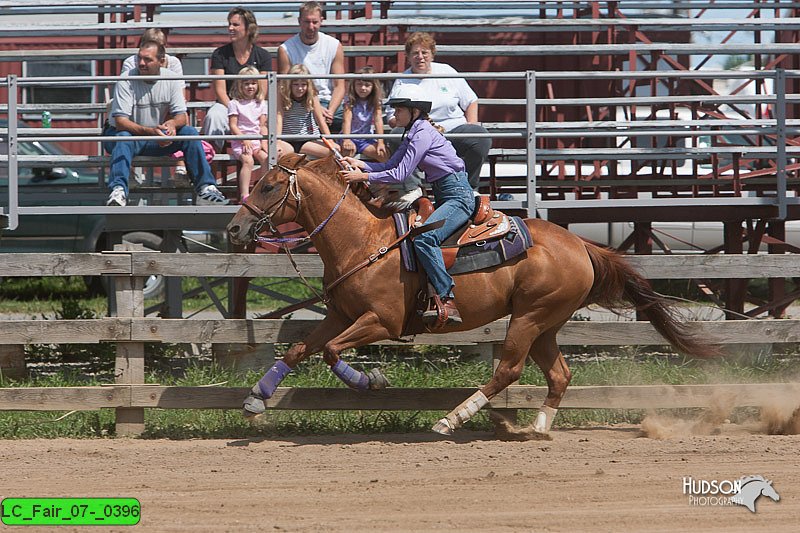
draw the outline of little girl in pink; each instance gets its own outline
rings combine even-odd
[[[268,133],[266,120],[267,110],[267,104],[265,100],[265,90],[259,87],[258,80],[254,79],[236,79],[231,92],[231,99],[228,106],[229,127],[232,135],[239,135],[258,134],[265,138]],[[238,179],[240,198],[243,202],[249,194],[251,177],[255,161],[264,166],[268,156],[268,144],[266,138],[259,140],[232,140],[231,145],[234,157],[241,162],[241,169]],[[255,67],[247,66],[239,71],[238,75],[251,75],[260,76],[259,72]]]

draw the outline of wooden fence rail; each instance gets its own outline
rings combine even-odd
[[[226,409],[239,408],[248,390],[241,388],[211,387],[168,387],[144,384],[144,344],[148,342],[194,343],[290,343],[298,341],[320,321],[316,320],[200,319],[164,319],[143,317],[143,279],[154,274],[169,276],[292,277],[298,276],[286,257],[277,255],[215,254],[172,254],[120,250],[109,253],[85,254],[0,254],[0,272],[5,276],[113,275],[119,316],[85,320],[0,320],[0,344],[77,343],[115,342],[117,346],[116,385],[97,387],[34,388],[0,388],[0,410],[85,410],[113,407],[117,413],[117,435],[137,435],[144,430],[144,408],[205,408]],[[800,398],[800,383],[779,383],[771,384],[694,386],[572,387],[561,405],[566,408],[618,408],[703,407],[722,393],[736,405],[760,405],[765,397]],[[800,278],[800,260],[796,255],[690,255],[628,256],[630,263],[649,279]],[[450,409],[470,394],[472,388],[422,389],[390,389],[382,391],[357,392],[342,388],[279,389],[267,405],[274,409],[392,409],[431,410]],[[607,322],[575,321],[567,324],[558,337],[562,345],[656,345],[665,343],[648,322],[623,321]],[[800,343],[800,320],[747,320],[739,321],[699,321],[695,323],[706,335],[727,344],[776,343]],[[463,345],[476,343],[497,344],[503,342],[508,320],[499,320],[471,331],[448,335],[416,335],[412,341],[417,344]],[[514,385],[490,403],[496,409],[537,408],[547,391],[543,387]],[[322,263],[317,255],[295,255],[295,259],[305,277],[321,277]]]
[[[3,276],[90,276],[97,275],[148,276],[154,274],[173,276],[235,276],[258,277],[298,277],[288,258],[282,255],[258,254],[193,253],[187,254],[156,253],[149,251],[116,251],[97,253],[32,253],[0,254],[0,271]],[[675,254],[671,255],[626,255],[627,261],[648,279],[679,279],[776,278],[800,277],[800,256],[792,254],[755,254],[731,255]],[[294,255],[299,267],[305,276],[322,277],[322,263],[316,254]]]
[[[266,320],[256,319],[190,319],[114,318],[71,320],[18,320],[0,321],[0,344],[36,344],[57,343],[90,344],[100,342],[138,342],[254,344],[293,343],[301,340],[321,321],[313,319]],[[594,345],[598,346],[651,345],[666,344],[663,339],[648,322],[621,321],[576,321],[567,323],[559,334],[559,344],[566,346]],[[726,344],[789,343],[800,342],[800,319],[780,320],[710,321],[692,322],[708,336]],[[399,341],[386,340],[376,344],[407,344],[444,345],[501,344],[505,336],[508,320],[499,320],[470,331],[447,334],[422,334]]]
[[[0,410],[93,410],[101,408],[130,409],[158,408],[171,409],[240,409],[250,389],[242,387],[181,387],[144,384],[118,385],[84,387],[0,388]],[[559,407],[569,409],[644,409],[708,407],[712,401],[724,398],[731,406],[762,406],[767,398],[779,398],[783,401],[795,398],[800,402],[800,383],[770,383],[766,384],[605,386],[571,386]],[[279,387],[266,404],[269,409],[294,410],[450,410],[475,391],[473,387],[457,387],[436,389],[416,388],[390,388],[378,391],[359,392],[344,388],[297,388]],[[496,409],[537,409],[547,394],[546,386],[513,385],[491,400],[490,407]]]

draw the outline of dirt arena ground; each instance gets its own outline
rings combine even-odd
[[[432,434],[303,437],[274,440],[224,440],[180,441],[122,439],[108,440],[24,440],[0,442],[0,490],[2,497],[136,497],[143,505],[140,525],[116,529],[122,531],[420,531],[437,530],[484,531],[797,531],[800,520],[800,436],[752,434],[748,429],[726,423],[719,434],[711,436],[674,436],[667,439],[645,438],[639,426],[553,431],[553,441],[499,442],[491,434],[462,431],[449,441]],[[691,506],[682,488],[682,477],[711,480],[735,479],[757,473],[772,481],[781,501],[758,498],[756,514],[741,506]],[[89,531],[112,530],[106,527],[91,527]],[[25,531],[46,530],[26,526]],[[76,530],[59,526],[58,531]]]

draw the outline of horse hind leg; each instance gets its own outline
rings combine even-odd
[[[556,334],[561,326],[543,332],[532,344],[529,355],[544,373],[548,386],[548,393],[533,423],[527,428],[518,428],[498,413],[492,418],[495,425],[495,434],[502,440],[551,440],[550,431],[560,403],[571,379],[571,373],[556,342]]]
[[[519,379],[522,372],[530,344],[520,339],[530,339],[534,337],[538,328],[527,320],[512,317],[503,347],[501,360],[491,379],[481,388],[435,424],[431,430],[444,435],[449,435],[469,420],[497,394]]]
[[[529,355],[543,372],[548,386],[548,393],[532,426],[533,433],[543,435],[548,435],[561,401],[571,380],[571,373],[557,343],[556,335],[561,326],[544,332],[534,343]]]

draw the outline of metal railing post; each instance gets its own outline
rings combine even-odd
[[[270,167],[276,165],[277,161],[277,112],[278,104],[277,77],[275,72],[271,71],[267,73],[268,91],[268,114],[267,118],[268,126],[268,163]]]
[[[18,225],[19,192],[18,187],[18,135],[17,128],[18,118],[17,114],[18,88],[16,75],[10,75],[7,77],[8,87],[8,124],[7,143],[8,165],[8,199],[9,203],[8,222],[7,229],[12,230],[16,229]]]
[[[786,168],[787,164],[786,145],[786,100],[785,96],[786,80],[786,74],[784,69],[780,68],[775,68],[775,82],[776,100],[775,107],[776,129],[776,147],[777,151],[776,172],[776,199],[778,210],[778,219],[784,220],[787,216],[787,185]]]
[[[535,71],[526,71],[526,116],[527,138],[527,172],[528,176],[527,183],[527,215],[530,219],[536,216],[536,110],[536,80]]]

